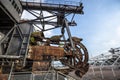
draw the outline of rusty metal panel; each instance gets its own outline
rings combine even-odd
[[[0,80],[8,80],[8,74],[0,74]]]
[[[44,50],[44,46],[40,47],[41,46],[30,46],[29,49],[28,57],[29,59],[38,60],[42,60],[43,57],[42,56],[44,52],[43,48]]]
[[[48,70],[50,63],[47,61],[43,61],[39,62],[41,61],[35,61],[37,62],[33,62],[32,71],[44,71]]]
[[[64,49],[60,47],[50,46],[46,46],[45,49],[45,54],[52,55],[53,56],[55,56],[58,57],[56,56],[60,57],[64,56]]]
[[[48,57],[50,56],[54,56],[58,58],[65,56],[64,55],[64,49],[60,47],[50,46],[32,46],[30,47],[29,48],[28,58],[30,59],[37,60],[43,60],[45,56],[49,56]],[[49,58],[47,58],[47,59],[48,59]]]

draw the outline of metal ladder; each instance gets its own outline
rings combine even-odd
[[[17,26],[13,31],[10,42],[9,43],[7,50],[5,54],[7,56],[20,56],[21,59],[22,57],[23,62],[23,66],[25,66],[25,62],[26,60],[27,54],[29,43],[30,36],[32,31],[33,31],[33,26],[29,24],[25,23],[24,24],[16,25]]]

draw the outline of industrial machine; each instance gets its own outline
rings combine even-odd
[[[33,19],[25,20],[21,20],[12,14],[10,9],[6,9],[9,8],[5,6],[3,0],[0,0],[1,8],[1,12],[5,13],[8,17],[5,18],[11,21],[12,21],[10,27],[4,25],[7,23],[0,23],[1,24],[0,28],[1,34],[5,35],[0,40],[0,59],[1,69],[0,69],[2,74],[9,74],[8,80],[9,79],[10,79],[12,72],[16,72],[33,71],[31,72],[38,71],[47,71],[51,65],[53,65],[52,67],[57,71],[59,71],[65,74],[69,74],[69,72],[75,71],[75,73],[78,77],[82,77],[88,70],[89,69],[88,56],[88,52],[86,48],[82,43],[82,39],[71,35],[70,28],[70,26],[76,26],[77,24],[74,20],[75,13],[76,14],[83,14],[83,4],[81,3],[80,2],[78,6],[74,5],[56,4],[37,2],[33,2],[14,0],[9,0],[5,1],[9,3],[12,8],[14,7],[18,12],[20,17],[23,10],[25,10],[35,18]],[[46,37],[44,33],[51,30],[58,29],[59,27],[60,34],[58,35],[54,35],[50,37]],[[62,66],[63,67],[54,67],[53,63],[55,62],[53,61],[57,61],[61,62]],[[67,20],[67,16],[71,15],[72,13],[73,15],[71,21]],[[34,31],[35,26],[37,29],[38,27],[38,31]],[[46,12],[50,14],[51,15],[45,15]],[[48,25],[52,26],[53,27],[48,27]],[[68,36],[65,35],[66,31]]]

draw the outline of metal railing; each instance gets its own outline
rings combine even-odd
[[[53,71],[49,72],[49,73],[46,71],[39,71],[37,72],[18,72],[14,73],[14,71],[12,75],[11,73],[11,79],[9,80],[44,80],[44,79],[46,76],[47,73],[48,75],[48,76],[45,80],[77,80],[69,76],[59,72]]]

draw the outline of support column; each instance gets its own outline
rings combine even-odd
[[[12,64],[10,72],[8,79],[9,80],[11,80],[11,77],[14,66],[14,62],[12,62]]]
[[[69,27],[67,19],[64,20],[65,24],[65,25],[68,35],[70,41],[73,51],[75,51],[75,49],[72,38]]]

